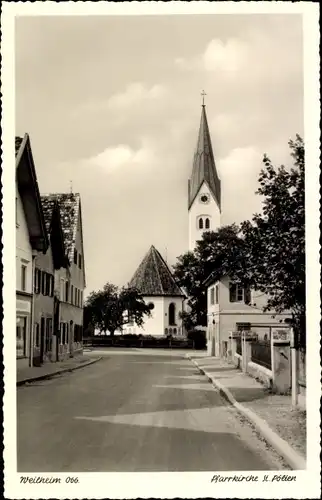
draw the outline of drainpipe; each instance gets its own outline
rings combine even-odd
[[[37,253],[37,252],[33,250],[32,253],[32,270],[31,289],[32,293],[31,300],[31,304],[30,325],[30,345],[29,362],[29,366],[32,367],[33,365],[33,358],[34,336],[34,302],[35,304],[34,295],[34,285],[35,265],[35,261]]]

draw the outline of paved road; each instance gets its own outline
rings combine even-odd
[[[171,356],[166,353],[161,356],[148,352],[144,355],[134,350],[129,353],[103,351],[105,357],[97,363],[83,369],[48,380],[17,388],[18,418],[18,472],[71,472],[194,471],[257,470],[276,470],[284,467],[282,462],[256,435],[250,426],[241,420],[235,411],[197,370],[191,362],[177,353]]]

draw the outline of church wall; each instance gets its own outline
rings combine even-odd
[[[145,316],[144,324],[141,328],[135,324],[133,325],[124,325],[123,330],[124,334],[129,333],[140,334],[145,335],[160,336],[164,335],[164,297],[144,296],[144,299],[147,304],[152,303],[154,304],[154,308],[151,311],[151,316],[149,317]]]
[[[171,334],[177,335],[182,333],[182,323],[179,314],[183,309],[183,298],[179,297],[166,297],[144,296],[144,299],[147,304],[151,302],[154,304],[154,308],[151,312],[151,317],[145,317],[145,321],[143,326],[139,327],[136,325],[124,325],[123,330],[124,335],[128,333],[157,336],[162,336],[169,332],[170,327],[172,330]],[[175,303],[175,325],[169,325],[169,307],[170,303]],[[173,331],[175,327],[176,331]]]
[[[205,231],[217,230],[220,226],[220,211],[218,206],[206,182],[204,182],[201,187],[189,211],[189,250],[194,250],[197,241],[202,238],[202,233]],[[198,220],[199,216],[209,217],[210,221],[210,229],[199,229],[198,224]],[[209,196],[209,202],[205,203],[201,203],[200,197],[203,193]]]
[[[183,310],[183,297],[164,297],[164,329],[168,328],[168,333],[175,335],[182,335],[182,322],[179,315]],[[175,304],[175,324],[170,325],[169,320],[169,306],[171,303]],[[170,328],[172,330],[171,333]]]

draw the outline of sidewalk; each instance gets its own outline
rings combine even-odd
[[[230,402],[260,433],[264,438],[287,462],[294,469],[306,469],[306,412],[293,408],[291,404],[291,396],[272,395],[262,384],[227,362],[219,358],[210,357],[198,358],[188,355],[192,361],[208,378]]]
[[[29,367],[22,369],[17,370],[17,386],[19,386],[26,383],[44,379],[69,371],[85,367],[98,361],[103,358],[99,356],[96,357],[84,355],[78,355],[73,358],[68,359],[60,362],[48,362],[39,367]]]

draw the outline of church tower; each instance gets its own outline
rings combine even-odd
[[[203,100],[201,118],[197,145],[194,156],[192,172],[191,177],[188,182],[188,203],[189,225],[189,250],[193,252],[197,241],[201,239],[203,232],[208,231],[215,230],[220,227],[221,211],[221,184],[217,173],[208,125],[205,105]]]

